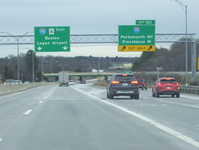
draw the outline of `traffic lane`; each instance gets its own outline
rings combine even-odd
[[[31,150],[47,150],[78,149],[85,149],[89,150],[98,149],[108,150],[113,149],[119,150],[140,149],[149,149],[153,150],[160,149],[165,150],[169,149],[182,150],[188,149],[195,150],[195,147],[180,140],[156,128],[152,125],[147,123],[144,121],[130,115],[116,108],[99,101],[92,97],[81,93],[69,87],[59,87],[57,86],[53,93],[47,97],[45,101],[39,105],[34,105],[32,108],[32,112],[17,119],[16,121],[4,135],[3,139],[0,143],[0,149]],[[48,88],[47,88],[40,92],[48,91]]]
[[[10,118],[16,118],[21,114],[31,107],[33,105],[37,105],[40,101],[45,100],[45,97],[49,95],[53,90],[54,86],[48,86],[49,88],[49,90],[41,93],[42,90],[43,92],[43,88],[47,88],[45,87],[40,87],[33,89],[24,91],[11,94],[7,94],[7,95],[0,96],[0,116],[1,118],[5,117]]]
[[[19,119],[30,112],[31,112],[33,107],[38,105],[43,101],[44,101],[46,96],[50,94],[54,87],[52,86],[48,86],[49,91],[44,91],[43,89],[45,88],[46,90],[46,87],[38,87],[33,89],[27,90],[24,91],[11,94],[8,94],[0,96],[0,137],[4,137],[4,134],[9,131],[9,130],[17,121]],[[43,91],[42,93],[40,92]]]
[[[152,97],[151,94],[151,90],[144,91],[140,90],[140,98],[139,100],[131,99],[128,97],[122,96],[114,97],[116,98],[110,100],[106,98],[106,91],[104,88],[100,87],[81,87],[79,86],[80,89],[86,91],[90,94],[95,96],[101,99],[117,105],[142,115],[148,117],[177,131],[193,138],[194,140],[199,141],[199,137],[198,133],[199,129],[199,120],[198,115],[199,109],[195,107],[189,107],[192,106],[197,105],[199,101],[195,100],[196,96],[190,95],[191,101],[188,101],[186,98],[187,96],[179,98],[173,98],[169,96],[162,96],[158,98]],[[91,89],[90,91],[88,90]]]
[[[152,93],[151,88],[148,88],[148,90],[140,90],[140,99],[138,100],[150,100],[148,99],[156,100],[155,103],[157,101],[166,105],[167,104],[177,105],[189,107],[194,108],[199,108],[199,102],[198,95],[188,94],[181,93],[181,97],[179,98],[172,98],[171,96],[167,95],[162,95],[158,98],[154,97],[152,97]],[[107,98],[106,87],[98,86],[93,86],[93,84],[85,85],[77,85],[73,86],[86,92],[97,97],[102,99],[103,100],[107,100]],[[116,97],[112,100],[133,100],[128,96],[114,96]],[[153,101],[149,101],[151,102],[151,105],[153,105]]]

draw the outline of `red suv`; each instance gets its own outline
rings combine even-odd
[[[179,85],[175,78],[170,78],[164,77],[166,78],[161,78],[157,79],[157,80],[152,87],[152,96],[155,97],[159,97],[159,95],[172,95],[173,98],[176,94],[176,98],[177,96],[179,99],[180,95],[180,90]]]
[[[147,90],[147,83],[145,79],[141,78],[137,78],[139,89],[140,87],[143,91],[143,89]]]

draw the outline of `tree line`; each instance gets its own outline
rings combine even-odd
[[[156,52],[143,52],[140,57],[117,57],[119,56],[113,57],[99,57],[87,56],[65,57],[61,56],[57,57],[53,56],[36,56],[36,53],[32,50],[28,50],[26,54],[20,54],[19,58],[20,66],[19,65],[20,71],[20,80],[25,81],[32,81],[33,72],[33,61],[34,63],[34,71],[35,81],[41,81],[43,78],[43,73],[56,73],[62,70],[65,70],[73,72],[90,72],[94,69],[99,70],[97,69],[103,70],[107,72],[109,71],[113,72],[118,70],[110,70],[111,67],[126,63],[133,63],[131,70],[134,71],[144,72],[145,71],[156,71],[156,67],[162,67],[164,71],[185,71],[185,43],[179,42],[175,42],[168,48],[156,48]],[[1,80],[4,81],[7,79],[17,79],[18,59],[16,56],[10,55],[4,58],[0,58],[0,68]],[[191,71],[191,45],[192,44],[188,43],[188,71]],[[196,57],[199,57],[199,49],[198,51],[199,45],[198,46],[199,40],[197,40],[196,49],[197,47]]]
[[[185,43],[179,42],[174,42],[170,47],[170,49],[164,48],[156,48],[156,52],[143,52],[139,59],[135,61],[133,66],[132,69],[134,71],[156,71],[156,67],[162,67],[164,71],[180,71],[184,72],[186,70],[186,66],[185,64],[186,60],[185,55]],[[192,60],[191,51],[191,43],[188,42],[188,49],[187,53],[188,57],[188,71],[191,71],[191,64]],[[197,40],[196,45],[196,58],[198,58],[199,56],[199,40]]]
[[[66,70],[72,72],[90,72],[94,69],[98,70],[111,71],[109,68],[118,63],[122,64],[123,63],[132,63],[132,61],[138,59],[138,57],[133,58],[131,57],[117,57],[119,56],[113,57],[103,57],[83,56],[70,57],[56,56],[44,56],[46,57],[40,56],[36,56],[36,53],[32,50],[28,50],[26,54],[20,54],[19,59],[20,80],[25,81],[32,81],[33,79],[33,61],[34,63],[34,77],[35,77],[34,81],[40,81],[46,78],[44,78],[43,73],[58,73],[59,71]],[[7,79],[17,79],[18,73],[18,59],[16,56],[10,55],[9,56],[4,58],[0,58],[0,73],[2,76],[2,82],[6,80]]]

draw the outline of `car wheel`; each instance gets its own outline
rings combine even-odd
[[[114,95],[110,94],[109,93],[109,98],[112,99],[114,98]]]
[[[139,94],[137,94],[133,97],[136,99],[139,99]]]
[[[109,95],[107,91],[107,98],[109,98]]]
[[[179,98],[180,96],[180,94],[177,94],[176,97]]]
[[[152,91],[152,97],[155,97],[155,95]]]
[[[143,90],[145,88],[142,87],[141,89]]]
[[[172,96],[173,97],[175,97],[174,93]]]
[[[156,94],[155,97],[159,97],[159,95],[157,91],[156,90]]]
[[[145,87],[145,90],[147,90],[147,87]]]

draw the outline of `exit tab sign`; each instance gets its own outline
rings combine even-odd
[[[136,25],[155,25],[155,20],[136,20]]]
[[[34,30],[34,43],[35,51],[38,52],[69,52],[70,50],[70,27],[64,26],[52,26],[48,27],[35,27]]]

